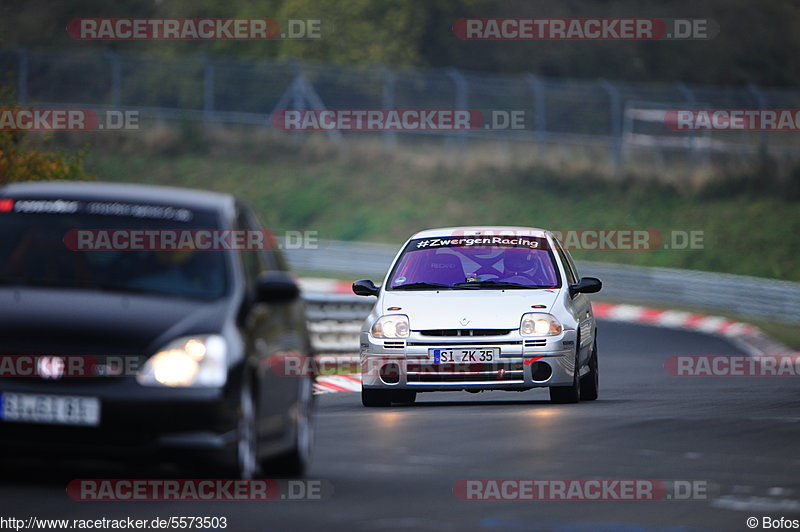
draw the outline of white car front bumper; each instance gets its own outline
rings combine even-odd
[[[465,390],[523,390],[537,387],[568,386],[574,382],[576,330],[566,330],[560,335],[543,338],[522,337],[515,329],[506,334],[487,336],[431,336],[413,330],[409,338],[398,340],[373,338],[367,331],[360,334],[360,344],[362,384],[363,388],[427,391]],[[498,348],[501,353],[490,362],[435,363],[430,351],[449,348],[478,349]]]

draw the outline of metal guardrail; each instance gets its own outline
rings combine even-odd
[[[783,322],[800,323],[800,283],[745,276],[688,270],[634,266],[629,265],[582,261],[577,264],[582,274],[602,278],[604,285],[602,297],[612,300],[702,308],[733,313],[746,317],[776,319]],[[320,241],[318,249],[301,249],[287,250],[287,256],[295,271],[324,271],[350,278],[357,274],[371,276],[377,281],[384,276],[397,251],[397,246],[369,243],[330,241]],[[328,350],[357,349],[357,328],[352,324],[361,322],[373,304],[375,299],[355,296],[308,293],[306,297],[310,321],[321,346]]]
[[[371,276],[376,279],[385,275],[392,261],[397,254],[399,245],[395,246],[383,244],[326,240],[320,240],[317,247],[310,247],[291,249],[286,249],[286,255],[294,271],[327,272],[341,274],[346,278],[351,278],[357,274]]]
[[[604,281],[603,298],[628,301],[668,304],[690,307],[700,307],[737,314],[744,317],[771,318],[790,323],[800,323],[800,283],[747,276],[668,268],[645,267],[595,262],[578,262],[582,274],[597,276]]]
[[[376,299],[370,297],[364,297],[342,294],[338,295],[315,292],[305,292],[304,296],[307,316],[309,323],[309,329],[314,347],[318,353],[358,353],[358,338],[362,322],[369,313]]]

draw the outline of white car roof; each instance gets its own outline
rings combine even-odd
[[[463,226],[461,227],[452,227],[423,230],[413,235],[410,239],[440,237],[449,237],[463,235],[519,235],[545,238],[547,230],[539,228],[535,228],[518,226]]]

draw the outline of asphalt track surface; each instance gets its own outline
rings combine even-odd
[[[747,517],[800,518],[800,402],[797,378],[671,377],[661,366],[668,355],[724,355],[743,354],[725,340],[704,334],[629,324],[601,322],[599,330],[601,390],[599,400],[572,405],[550,405],[545,390],[472,394],[460,392],[420,394],[417,405],[375,409],[363,408],[356,393],[327,394],[319,397],[315,459],[309,478],[326,480],[335,492],[322,501],[214,502],[76,502],[65,495],[65,482],[71,478],[142,476],[154,473],[108,465],[74,464],[55,469],[27,466],[0,479],[0,516],[84,519],[131,517],[145,519],[184,515],[227,516],[230,530],[287,531],[305,530],[388,531],[516,531],[593,532],[748,530]],[[453,485],[460,479],[645,479],[706,481],[706,499],[643,501],[463,501],[453,495]]]

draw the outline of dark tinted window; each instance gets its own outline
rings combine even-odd
[[[227,290],[227,270],[224,251],[197,248],[188,244],[200,230],[211,231],[219,228],[218,218],[212,213],[194,212],[180,208],[182,215],[168,219],[149,216],[168,216],[157,208],[133,210],[143,216],[93,214],[87,213],[87,205],[102,205],[96,209],[105,212],[130,212],[120,207],[104,209],[103,205],[121,204],[80,203],[74,212],[0,212],[0,284],[85,288],[112,291],[150,293],[200,299],[215,299],[223,296]]]
[[[241,257],[244,269],[247,285],[251,287],[255,286],[256,281],[259,275],[266,269],[265,262],[265,256],[262,249],[244,249],[239,252]],[[253,226],[246,210],[240,208],[237,218],[237,229],[247,231],[253,231],[258,229]]]

